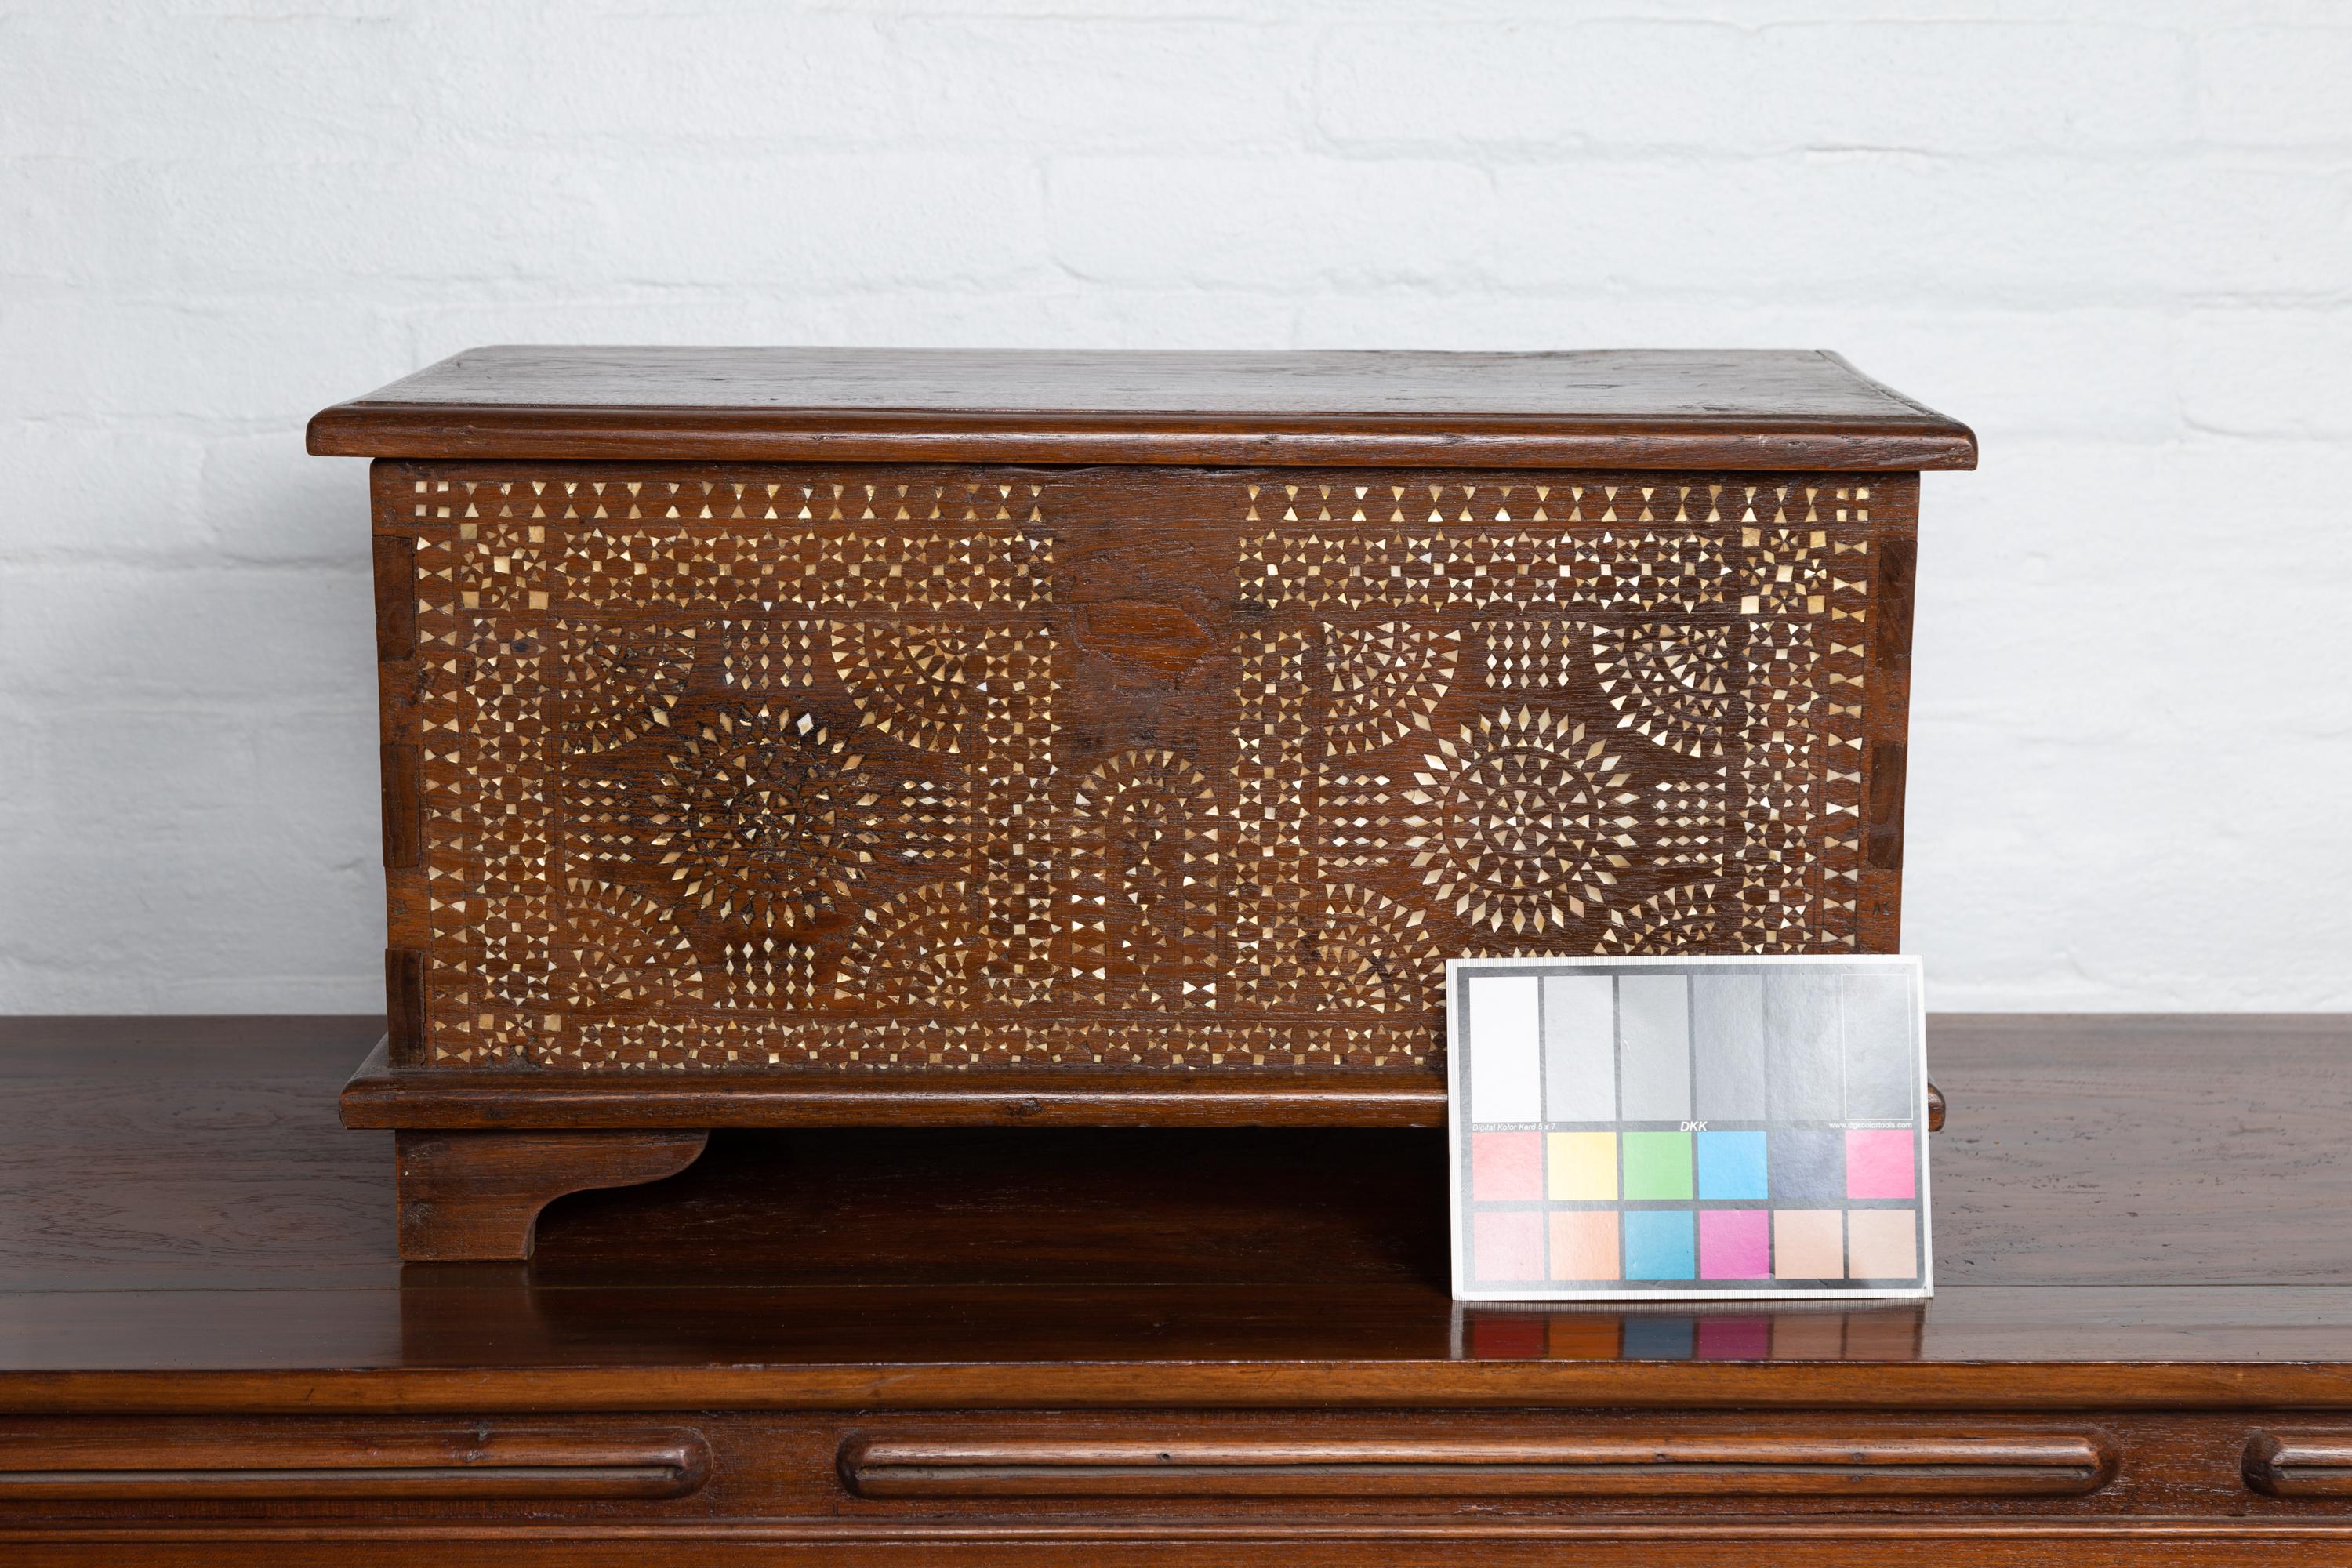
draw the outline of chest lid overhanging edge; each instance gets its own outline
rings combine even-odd
[[[307,438],[312,454],[435,459],[587,460],[1428,467],[1878,472],[1974,468],[1978,445],[1970,429],[1864,375],[1834,353],[1790,350],[1675,350],[1487,353],[1394,351],[1238,352],[498,345],[468,350],[312,418]]]

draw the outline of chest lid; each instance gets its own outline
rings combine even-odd
[[[436,458],[1451,467],[1876,471],[1974,468],[1976,439],[1968,427],[1864,375],[1837,354],[1818,351],[1593,351],[1507,353],[1366,351],[1260,353],[829,348],[495,345],[469,350],[312,418],[308,447],[316,455]]]

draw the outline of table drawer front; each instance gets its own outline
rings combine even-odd
[[[2007,1433],[1829,1430],[1528,1435],[1514,1439],[1472,1436],[1280,1438],[1013,1436],[855,1438],[843,1448],[841,1469],[849,1489],[868,1498],[933,1499],[1422,1498],[1755,1498],[2074,1497],[2095,1492],[2113,1479],[2117,1458],[2111,1439],[2096,1429],[2055,1427]]]
[[[2080,1527],[2197,1518],[2352,1528],[2352,1490],[2339,1482],[2352,1427],[2311,1415],[2219,1412],[1958,1413],[1900,1420],[1830,1412],[1509,1411],[718,1414],[551,1418],[47,1418],[0,1429],[0,1527],[55,1521],[247,1520],[258,1522],[568,1520],[584,1528],[663,1521],[702,1528],[745,1521],[782,1538],[835,1541],[1013,1529],[1271,1530],[1375,1518],[1444,1537],[1647,1519],[1674,1523],[1913,1518],[1959,1531],[2035,1518]]]
[[[689,1428],[373,1426],[310,1422],[236,1426],[181,1422],[132,1425],[67,1423],[0,1433],[0,1503],[97,1504],[156,1502],[362,1504],[392,1501],[465,1504],[500,1501],[580,1502],[677,1499],[698,1491],[710,1474],[710,1450],[702,1435]]]
[[[2200,1518],[2328,1521],[2352,1518],[2352,1425],[2236,1412],[1950,1413],[1892,1419],[1882,1413],[1597,1411],[1192,1412],[1120,1415],[879,1415],[844,1422],[832,1455],[845,1518],[1317,1518],[1366,1512],[1425,1522],[1785,1518],[1822,1521],[1862,1515],[1983,1522],[2037,1518],[2084,1523]]]
[[[2270,1497],[2352,1499],[2352,1424],[2330,1426],[2261,1429],[2250,1435],[2245,1447],[2243,1474],[2246,1484],[2255,1491]]]
[[[522,1061],[579,1068],[1417,1071],[1442,1049],[1441,957],[1477,952],[1884,950],[1895,931],[1916,476],[382,465],[376,477],[379,635],[398,1066],[466,1069]]]

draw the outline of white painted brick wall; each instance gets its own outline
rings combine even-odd
[[[1926,483],[1906,932],[1947,1008],[2301,1008],[2352,1005],[2352,7],[2287,0],[945,0],[860,5],[645,0],[626,5],[341,0],[0,4],[0,1009],[372,1009],[380,949],[362,465],[301,455],[307,414],[472,342],[522,340],[1219,346],[1825,345],[1978,426],[1985,468]]]

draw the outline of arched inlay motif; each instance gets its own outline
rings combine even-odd
[[[974,683],[984,679],[983,652],[970,628],[908,626],[891,623],[837,620],[831,626],[831,650],[836,668],[850,690],[865,722],[911,747],[950,755],[962,754],[971,742],[966,731],[983,697]]]
[[[1444,960],[1425,925],[1423,911],[1409,909],[1377,892],[1347,884],[1326,889],[1320,912],[1302,914],[1301,973],[1297,1004],[1332,1011],[1414,1015],[1443,1005]]]
[[[1332,754],[1345,756],[1374,751],[1417,729],[1427,730],[1437,704],[1454,681],[1460,651],[1461,631],[1458,626],[1387,622],[1370,626],[1333,626],[1327,629],[1328,698],[1325,713],[1325,735]]]
[[[988,969],[997,947],[977,920],[966,882],[957,881],[924,883],[872,910],[859,929],[850,954],[841,968],[837,994],[847,1005],[886,1007],[893,1012],[953,1010],[979,1005],[988,999]]]
[[[1618,724],[1669,750],[1695,756],[1724,757],[1724,735],[1735,721],[1740,689],[1741,627],[1734,624],[1654,623],[1632,626],[1599,626],[1594,628],[1594,658],[1601,689],[1619,713]]]
[[[1665,890],[1627,910],[1613,910],[1594,950],[1597,954],[1652,955],[1715,952],[1727,931],[1715,902],[1717,883],[1704,882]]]
[[[563,1005],[575,1011],[624,1005],[638,1009],[664,1009],[700,1004],[706,999],[705,979],[698,961],[668,910],[643,894],[593,879],[573,878],[566,879],[565,931],[562,946]]]
[[[1108,1000],[1115,990],[1146,1005],[1213,1007],[1217,997],[1215,888],[1219,875],[1218,809],[1214,791],[1198,768],[1164,748],[1136,748],[1099,764],[1076,789],[1070,840],[1070,952],[1076,986],[1097,1000]]]
[[[553,641],[560,663],[563,744],[573,753],[596,753],[624,745],[651,730],[667,726],[695,663],[695,627],[689,625],[607,625],[567,620],[555,625]]]

